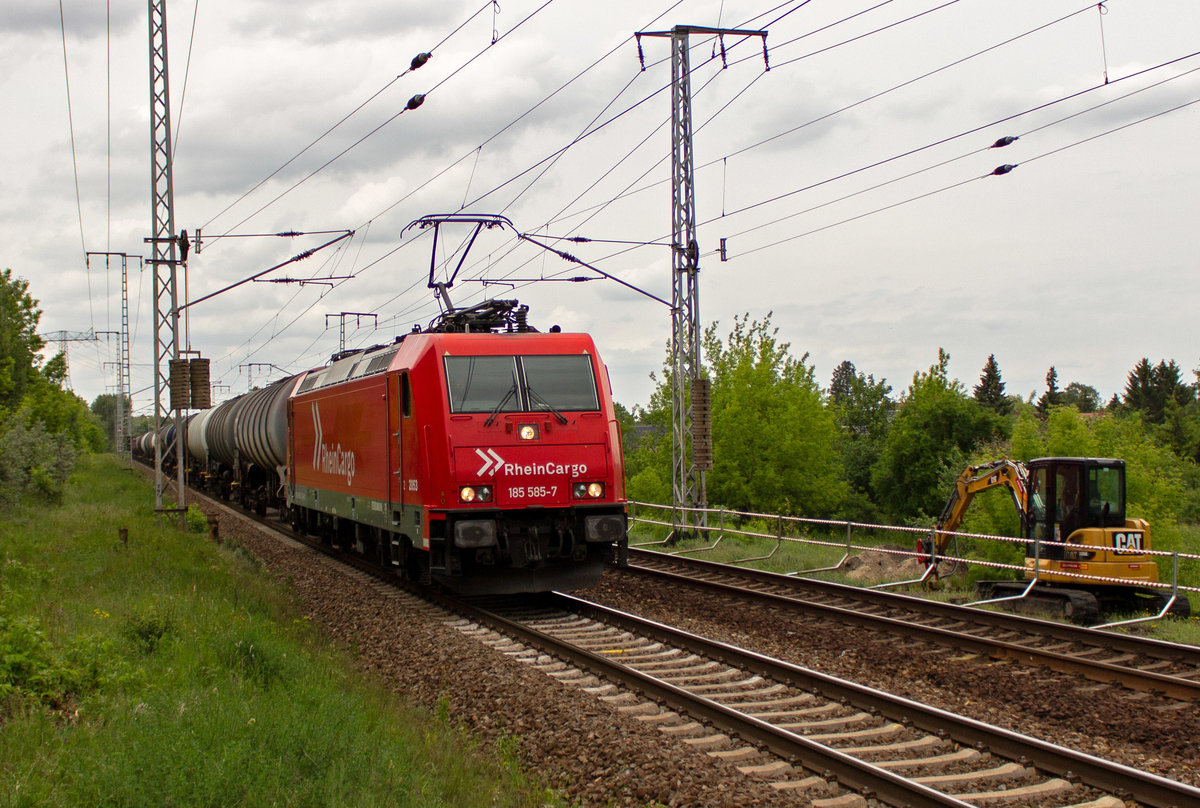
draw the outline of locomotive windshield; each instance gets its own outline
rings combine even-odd
[[[448,356],[444,358],[451,413],[493,412],[594,411],[599,409],[597,390],[590,356],[579,355],[472,356]]]

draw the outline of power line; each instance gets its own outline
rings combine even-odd
[[[76,203],[77,209],[81,250],[86,253],[81,197],[80,191],[77,152],[75,138],[72,106],[67,43],[65,28],[65,14],[62,0],[59,1],[61,39],[63,55],[63,64],[70,138]],[[88,281],[88,293],[90,320],[93,330],[95,325],[94,307],[92,297],[90,275]]]
[[[734,216],[822,186],[887,164],[1042,110],[1131,79],[1176,64],[1181,61],[1200,56],[1200,50],[1192,54],[1166,62],[1059,98],[995,120],[864,166],[778,195],[769,199],[760,201],[729,212],[721,217],[714,217],[702,223],[709,224],[720,218]],[[1185,72],[1092,107],[1024,132],[1020,136],[1025,136],[1081,115],[1181,78],[1200,69],[1196,68]],[[947,164],[943,162],[929,168],[935,168]],[[967,154],[975,154],[978,149]]]
[[[446,84],[484,54],[490,47],[511,34],[555,1],[545,0],[545,2],[513,27],[497,38],[486,48],[482,49],[423,94],[418,94],[411,97],[404,107],[318,167],[283,191],[233,226],[230,231],[242,225],[320,173],[405,113],[419,108],[428,96]]]
[[[402,78],[425,64],[435,51],[448,41],[480,13],[492,4],[493,0],[488,1],[472,14],[431,49],[414,57],[408,68],[390,80],[302,149],[203,224],[201,228],[207,228],[218,218],[238,204],[337,129],[352,117],[385,92]]]
[[[1027,159],[1018,164],[1006,164],[999,166],[989,173],[973,177],[835,222],[808,231],[745,251],[739,252],[738,258],[766,249],[793,241],[914,202],[993,176],[1007,175],[1020,165],[1027,165],[1037,160],[1052,156],[1141,124],[1200,103],[1200,97],[1170,108],[1118,126],[1097,134],[1051,150]]]
[[[189,35],[189,43],[185,66],[183,82],[175,126],[175,137],[172,146],[172,160],[177,156],[182,116],[190,72],[190,67],[194,44],[198,15],[199,0],[194,0],[194,5],[191,29]]]

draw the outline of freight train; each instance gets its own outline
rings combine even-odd
[[[502,594],[588,587],[598,579],[607,560],[625,555],[627,526],[621,441],[606,370],[588,334],[537,331],[526,323],[526,308],[513,301],[491,301],[445,315],[428,328],[404,335],[391,344],[335,354],[328,365],[288,377],[188,418],[185,437],[189,484],[262,512],[275,507],[296,529],[371,558],[417,581],[434,582],[462,594]],[[156,440],[170,440],[167,429],[133,439],[135,453],[152,458]]]

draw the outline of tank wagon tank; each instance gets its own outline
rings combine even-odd
[[[626,545],[626,509],[620,437],[607,372],[588,334],[540,333],[525,325],[525,309],[512,301],[488,301],[386,345],[334,355],[330,364],[288,378],[226,402],[194,419],[186,439],[193,483],[260,511],[277,507],[296,529],[369,557],[418,581],[435,582],[460,593],[495,594],[581,588],[593,584],[615,552],[623,558]]]
[[[202,420],[193,421],[188,431],[187,442],[192,483],[226,499],[232,499],[263,514],[268,507],[284,507],[284,483],[287,440],[286,399],[298,376],[291,376],[278,382],[227,401],[206,412]]]

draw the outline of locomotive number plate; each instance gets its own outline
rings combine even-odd
[[[549,497],[555,497],[559,486],[555,485],[544,485],[540,486],[508,486],[508,497],[513,500],[524,499],[543,499]]]

